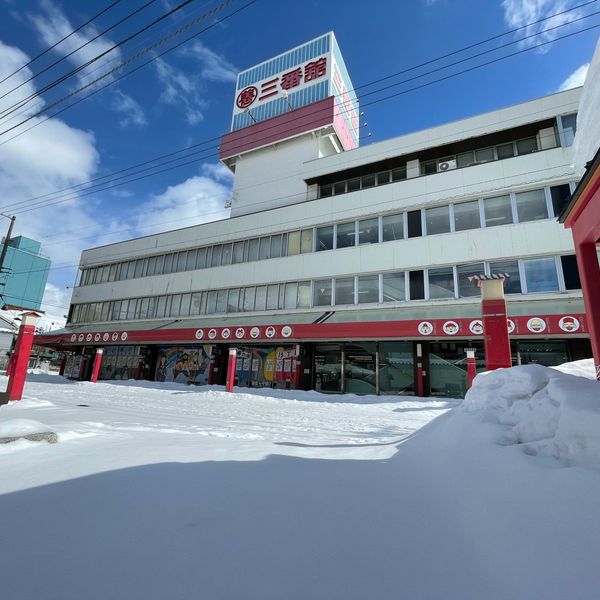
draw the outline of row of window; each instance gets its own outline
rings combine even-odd
[[[401,271],[244,287],[74,305],[70,321],[74,323],[162,318],[176,318],[212,314],[299,309],[303,308],[457,298],[479,296],[479,290],[468,277],[484,273],[508,273],[505,288],[507,294],[555,292],[581,288],[574,254],[565,256],[507,260],[485,263],[477,263],[409,271]]]
[[[540,149],[537,137],[533,136],[501,144],[481,148],[439,158],[420,162],[419,167],[419,174],[423,176],[445,171],[528,154],[544,149],[557,146],[557,132],[563,146],[572,146],[576,125],[576,113],[557,117],[557,131],[551,131],[545,132],[545,138]],[[407,168],[405,164],[396,168],[363,175],[336,182],[319,185],[319,197],[324,198],[397,182],[407,178]]]
[[[377,216],[301,230],[153,256],[95,267],[83,270],[80,286],[208,268],[341,248],[472,229],[557,217],[570,198],[570,188],[569,183],[522,192],[382,216]]]

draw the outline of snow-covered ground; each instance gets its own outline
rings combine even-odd
[[[58,443],[19,441],[0,446],[0,588],[3,598],[118,599],[195,599],[318,600],[398,598],[423,599],[597,599],[600,586],[600,462],[593,453],[556,455],[518,439],[511,432],[525,411],[513,408],[522,400],[531,412],[537,410],[536,393],[561,413],[550,418],[548,405],[535,420],[559,424],[564,398],[551,391],[571,384],[579,399],[600,390],[597,382],[543,368],[537,374],[524,367],[481,376],[461,409],[458,401],[390,397],[324,396],[316,393],[239,390],[230,395],[221,390],[142,382],[72,383],[57,376],[30,375],[23,400],[0,408],[0,431],[7,436],[47,429],[58,433]],[[585,420],[596,413],[590,402],[568,408],[571,433],[577,409]],[[502,392],[514,377],[519,378],[520,397]],[[546,431],[558,440],[558,427]]]

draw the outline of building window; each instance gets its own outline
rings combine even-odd
[[[238,264],[244,262],[244,249],[245,241],[238,241],[233,244],[233,263]]]
[[[517,213],[519,222],[524,222],[548,218],[548,213],[544,188],[515,194],[516,200]]]
[[[454,206],[454,219],[455,231],[461,231],[479,228],[481,227],[481,220],[480,215],[479,202],[478,200],[456,204]]]
[[[335,195],[342,194],[346,192],[346,181],[342,181],[334,184],[334,193]]]
[[[301,253],[309,253],[313,251],[313,229],[306,229],[301,231]]]
[[[425,299],[424,278],[424,270],[418,270],[416,271],[411,271],[409,274],[409,284],[410,300],[420,300]]]
[[[384,216],[382,220],[383,232],[383,242],[403,239],[404,235],[404,217],[403,213],[394,215]]]
[[[512,142],[506,144],[498,145],[496,148],[497,156],[499,160],[510,158],[515,156],[515,148]]]
[[[288,256],[291,256],[300,254],[300,231],[295,231],[288,234],[288,248],[287,252]]]
[[[351,192],[360,190],[361,184],[361,179],[359,178],[356,178],[348,180],[347,184],[347,188],[348,192]]]
[[[526,287],[528,293],[543,292],[550,292],[559,291],[559,286],[556,268],[556,263],[554,257],[543,258],[524,260],[523,265]]]
[[[467,151],[469,152],[464,152],[457,155],[457,167],[460,168],[466,167],[475,164],[474,151]]]
[[[352,222],[342,223],[338,224],[336,228],[337,230],[336,238],[337,240],[337,248],[343,248],[350,247],[355,245],[355,223],[353,220]]]
[[[422,229],[421,210],[416,210],[414,211],[408,211],[407,216],[408,236],[409,238],[420,237],[422,234]]]
[[[227,308],[227,313],[233,313],[238,312],[238,308],[240,299],[240,288],[235,288],[228,291]]]
[[[281,234],[271,236],[270,258],[276,258],[282,256],[282,234]]]
[[[343,305],[354,304],[354,277],[349,277],[345,278],[336,278],[335,283],[335,305]]]
[[[359,245],[378,243],[379,241],[379,218],[372,218],[358,221],[359,233]]]
[[[309,308],[311,304],[311,282],[309,281],[298,282],[298,293],[297,308]]]
[[[320,185],[320,197],[322,198],[329,197],[333,195],[333,185],[331,184]]]
[[[370,174],[362,176],[361,181],[361,185],[362,189],[369,188],[375,186],[376,181],[375,176],[374,174]]]
[[[329,250],[333,249],[333,244],[334,236],[333,232],[334,230],[333,226],[328,226],[324,227],[317,228],[316,233],[316,251],[322,251]]]
[[[385,171],[377,174],[376,177],[377,181],[377,185],[384,185],[390,183],[390,178],[391,172],[389,171]]]
[[[264,311],[266,306],[267,294],[267,286],[257,286],[255,294],[255,302],[254,311]]]
[[[259,250],[259,260],[265,260],[270,258],[270,236],[260,237]]]
[[[222,247],[221,245],[215,245],[217,246],[213,246],[212,250],[211,267],[217,267],[221,265]]]
[[[401,180],[405,180],[407,176],[407,173],[406,166],[405,166],[397,168],[393,169],[392,169],[391,173],[392,177],[392,182],[401,181]]]
[[[570,200],[571,196],[570,186],[567,184],[562,184],[564,185],[552,186],[550,189],[551,196],[554,215],[556,218],[561,214],[563,210]]]
[[[448,205],[439,207],[430,208],[426,209],[426,231],[427,235],[431,235],[450,232],[449,209]]]
[[[296,307],[298,291],[298,282],[292,282],[287,284],[286,282],[285,286],[284,309],[295,309]]]
[[[314,306],[331,306],[332,302],[332,283],[331,279],[315,280],[312,288],[314,289],[313,296],[313,302]]]
[[[255,295],[256,291],[255,287],[248,287],[244,289],[243,308],[243,312],[251,312],[255,310]]]
[[[454,298],[454,279],[453,268],[445,268],[429,269],[428,273],[429,289],[429,298],[431,299]]]
[[[536,137],[531,137],[524,139],[516,141],[516,147],[518,155],[528,154],[538,151]]]
[[[576,257],[575,255],[566,255],[560,257],[562,268],[564,281],[566,290],[577,290],[581,289],[581,284]]]
[[[562,115],[560,119],[562,126],[562,135],[564,142],[564,146],[568,147],[572,145],[577,128],[577,113],[573,113],[568,115]]]
[[[223,244],[222,249],[221,265],[230,265],[232,262],[232,245],[233,244],[229,243],[227,244]]]
[[[486,198],[484,201],[484,205],[485,221],[486,227],[490,227],[513,223],[512,213],[511,200],[509,195],[490,198]]]
[[[433,159],[435,160],[424,161],[420,163],[421,176],[423,176],[437,173],[437,160]]]
[[[248,249],[248,261],[252,262],[253,261],[257,261],[259,258],[259,238],[254,238],[249,240]]]
[[[484,274],[485,272],[483,263],[475,263],[477,264],[459,265],[457,268],[458,290],[458,297],[480,297],[480,291],[475,281],[469,280],[469,277]]]
[[[517,294],[522,292],[519,268],[518,260],[509,260],[507,261],[497,261],[489,264],[489,271],[491,275],[495,274],[506,273],[510,276],[504,280],[504,290],[505,294]]]
[[[397,272],[395,273],[387,273],[383,274],[383,302],[390,302],[405,301],[406,299],[405,284],[405,272]]]
[[[475,151],[475,161],[478,163],[488,162],[493,161],[495,157],[494,154],[494,147],[479,149]]]
[[[371,303],[379,303],[379,275],[366,275],[358,277],[358,304]]]
[[[267,285],[267,295],[266,310],[278,310],[278,296],[279,288],[278,284]]]
[[[206,263],[207,249],[205,248],[199,248],[197,253],[196,262],[196,269],[203,269],[206,267]]]

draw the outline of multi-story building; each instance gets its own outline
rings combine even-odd
[[[142,377],[223,383],[229,347],[238,347],[237,378],[239,385],[277,385],[336,392],[375,393],[413,393],[422,386],[424,393],[460,396],[466,385],[465,348],[474,347],[482,357],[483,337],[479,291],[470,277],[481,274],[508,273],[505,287],[514,362],[553,364],[590,355],[590,349],[572,238],[556,219],[575,186],[571,147],[580,90],[575,89],[358,148],[358,102],[333,34],[328,34],[238,74],[232,130],[222,137],[221,159],[234,173],[230,218],[86,250],[81,256],[79,285],[74,289],[67,328],[38,338],[36,342],[90,356],[94,348],[106,347],[101,377]]]

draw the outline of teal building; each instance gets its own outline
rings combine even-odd
[[[7,306],[29,309],[40,309],[51,263],[50,259],[40,254],[41,243],[32,239],[21,236],[9,238],[7,251],[0,276],[0,308]]]

